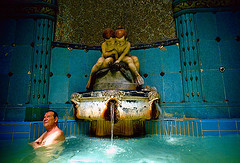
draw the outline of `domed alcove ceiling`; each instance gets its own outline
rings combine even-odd
[[[55,41],[89,45],[101,45],[103,40],[102,33],[105,28],[113,28],[114,30],[119,26],[123,26],[128,32],[129,41],[133,44],[141,44],[157,42],[163,40],[172,39],[176,38],[176,29],[172,9],[172,4],[171,0],[127,0],[129,1],[121,0],[117,1],[111,0],[67,0],[69,1],[59,0],[58,3],[59,10],[57,18],[56,26]]]

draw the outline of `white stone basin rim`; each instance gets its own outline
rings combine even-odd
[[[159,117],[159,112],[155,106],[154,101],[158,101],[160,98],[160,94],[155,91],[131,91],[109,90],[105,91],[96,91],[80,93],[73,93],[71,96],[71,100],[75,106],[75,115],[78,119],[93,120],[98,120],[107,119],[104,116],[108,108],[109,101],[114,100],[116,101],[116,107],[118,114],[119,120],[129,119],[134,120],[143,119],[141,120],[152,119]]]

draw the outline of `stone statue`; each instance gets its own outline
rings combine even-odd
[[[110,64],[114,62],[118,57],[118,54],[116,50],[115,49],[115,44],[116,40],[115,39],[115,35],[114,30],[110,29],[112,28],[106,28],[103,33],[103,37],[105,40],[101,47],[102,49],[102,55],[98,60],[97,62],[93,67],[91,71],[91,73],[86,87],[87,89],[91,89],[92,83],[92,78],[98,70],[106,68],[108,68]]]
[[[129,80],[131,80],[131,76],[133,75],[134,79],[135,79],[138,86],[143,85],[144,81],[142,77],[140,76],[139,71],[139,62],[137,57],[135,56],[131,56],[130,51],[130,49],[131,45],[129,41],[127,41],[127,32],[121,27],[120,27],[114,32],[111,28],[107,28],[103,33],[103,37],[105,40],[101,47],[102,49],[102,56],[98,59],[97,63],[93,66],[86,88],[90,90],[92,89],[96,74],[100,74],[106,72],[111,69],[112,70],[120,70],[123,75]],[[131,72],[129,76],[129,72],[125,70],[130,69]]]
[[[122,27],[118,27],[118,28],[115,33],[116,41],[116,46],[115,48],[118,53],[118,59],[114,62],[115,64],[120,62],[121,61],[128,64],[130,70],[136,79],[138,85],[143,85],[144,83],[144,81],[142,77],[140,76],[139,71],[139,62],[137,57],[135,56],[131,56],[130,51],[130,49],[131,45],[129,41],[127,41],[127,33]]]

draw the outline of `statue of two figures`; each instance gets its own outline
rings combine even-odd
[[[106,41],[101,44],[102,52],[102,56],[98,60],[96,64],[92,68],[91,73],[86,87],[88,90],[104,90],[107,88],[111,89],[111,87],[118,89],[115,85],[109,86],[117,80],[119,87],[119,82],[123,83],[126,82],[120,79],[124,77],[128,83],[129,81],[128,85],[134,84],[135,87],[130,86],[126,87],[124,85],[121,89],[126,89],[124,90],[134,89],[144,84],[144,80],[139,73],[139,59],[135,56],[131,56],[130,51],[131,44],[127,39],[127,34],[126,30],[121,27],[117,27],[119,28],[115,31],[110,28],[105,29],[103,33],[103,37]],[[100,87],[95,86],[95,89],[93,87],[96,83],[96,79],[100,78],[107,75],[113,77],[104,77],[100,83],[104,80],[108,83],[107,85],[102,83]],[[117,72],[121,72],[120,75],[116,75]],[[110,81],[114,79],[115,81]]]

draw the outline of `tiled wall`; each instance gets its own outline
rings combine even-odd
[[[82,92],[87,91],[85,87],[87,83],[91,70],[92,66],[96,63],[98,59],[101,55],[100,51],[89,50],[88,52],[81,50],[74,49],[70,51],[66,48],[55,47],[52,51],[51,71],[54,75],[50,78],[50,82],[49,101],[53,104],[63,104],[69,102],[71,94],[75,92]],[[141,50],[132,50],[130,54],[139,57],[140,69],[140,73],[142,76],[147,75],[144,77],[145,85],[149,85],[157,88],[161,95],[161,102],[181,102],[182,98],[182,91],[181,80],[180,65],[179,50],[177,45],[173,45],[160,48],[153,48]],[[67,76],[68,73],[71,76]]]
[[[193,120],[189,119],[167,119],[165,120],[158,120],[146,121],[145,124],[146,134],[155,135],[167,135],[196,136],[206,136],[211,135],[220,136],[232,134],[240,134],[239,127],[240,129],[240,119],[221,119],[203,120],[197,119]],[[0,140],[14,140],[23,138],[28,139],[31,141],[37,139],[45,130],[41,121],[37,121],[35,122],[24,122],[20,123],[2,122],[0,124]],[[84,135],[89,135],[89,121],[82,121],[68,120],[67,124],[63,121],[59,121],[58,127],[64,131],[66,137],[71,136],[75,136],[83,134]]]
[[[164,120],[164,125],[166,126],[162,127],[163,121],[159,120],[146,121],[146,133],[154,135],[154,134],[161,135],[168,133],[166,134],[168,135],[172,135],[193,136],[206,136],[211,135],[220,136],[234,134],[240,134],[239,126],[240,124],[240,119],[218,119],[204,120],[194,119],[190,120],[186,119],[172,119],[168,120]]]
[[[43,123],[39,121],[34,121],[36,122],[1,122],[0,125],[0,140],[11,140],[24,138],[27,139],[34,140],[41,136],[43,132],[47,131],[46,130],[43,125]],[[62,130],[64,131],[66,137],[70,136],[74,136],[83,134],[88,135],[89,131],[89,122],[85,121],[80,121],[70,120],[65,123],[65,121],[59,121],[58,123],[58,127]]]
[[[240,84],[240,57],[239,53],[240,49],[240,12],[238,11],[236,12],[214,12],[196,13],[195,15],[197,34],[200,57],[200,63],[202,71],[202,79],[204,100],[208,102],[220,103],[224,102],[235,103],[240,103],[239,93],[240,89],[239,82]],[[220,67],[224,67],[225,71],[220,73],[219,69]]]

